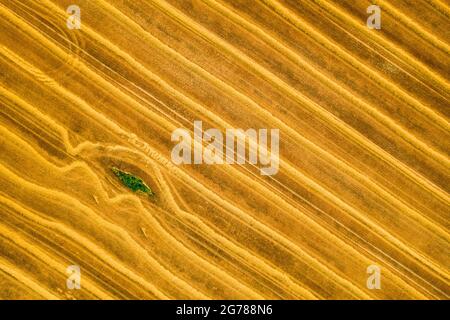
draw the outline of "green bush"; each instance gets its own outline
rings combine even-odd
[[[148,196],[153,196],[154,194],[151,189],[147,186],[143,180],[129,173],[122,171],[115,167],[113,167],[112,170],[113,172],[119,179],[123,184],[134,192],[140,192],[150,195]]]

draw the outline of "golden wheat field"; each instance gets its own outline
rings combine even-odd
[[[450,299],[450,223],[450,4],[447,0],[396,1],[258,0],[0,0],[0,299]],[[237,165],[173,164],[171,132],[180,127],[192,131],[196,119],[206,128],[274,128],[280,131],[279,170],[275,175],[260,175],[260,167],[249,163]],[[136,194],[119,180],[112,168],[141,178],[155,195]],[[381,29],[368,29],[366,8],[373,3],[381,7]],[[80,6],[81,29],[67,28],[68,5]],[[68,266],[80,266],[81,289],[68,288]],[[380,267],[381,288],[368,288],[368,266]]]

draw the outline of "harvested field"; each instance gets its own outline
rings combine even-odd
[[[447,1],[374,0],[381,8],[381,30],[366,28],[368,1],[284,0],[110,0],[48,0],[24,1],[0,0],[0,249],[0,299],[449,299],[450,181],[450,6]],[[279,170],[275,175],[261,175],[259,165],[247,163],[241,165],[173,164],[171,133],[179,127],[192,131],[195,120],[202,121],[204,129],[253,128],[280,129]],[[66,8],[73,3],[81,8],[81,29],[68,29]],[[81,267],[81,290],[71,290],[66,286],[68,265]],[[367,268],[372,265],[381,267],[381,289],[367,288]]]

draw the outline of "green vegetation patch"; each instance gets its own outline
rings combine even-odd
[[[151,189],[147,186],[143,180],[129,173],[122,171],[115,167],[113,167],[112,170],[113,172],[119,179],[123,184],[134,192],[140,192],[150,195],[148,196],[153,196],[154,194]]]

